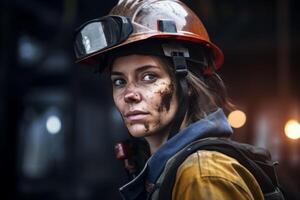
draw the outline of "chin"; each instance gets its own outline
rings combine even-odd
[[[143,124],[134,124],[133,125],[129,125],[127,126],[129,133],[134,137],[138,137],[136,138],[148,136],[151,132],[149,126],[148,127]]]

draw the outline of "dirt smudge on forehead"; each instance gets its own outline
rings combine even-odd
[[[164,89],[165,90],[159,91],[159,92],[161,96],[161,102],[158,108],[158,111],[161,112],[164,110],[169,111],[173,95],[174,91],[174,86],[172,82]]]

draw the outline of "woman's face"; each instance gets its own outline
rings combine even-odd
[[[174,117],[178,106],[175,90],[176,86],[173,82],[169,73],[158,57],[139,55],[129,55],[115,59],[112,66],[111,77],[113,88],[113,97],[115,104],[121,115],[131,135],[135,137],[146,137],[161,134],[167,135],[170,127],[170,123]]]

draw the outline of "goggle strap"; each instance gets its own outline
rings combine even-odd
[[[168,137],[168,140],[176,135],[180,130],[181,125],[183,122],[185,117],[186,111],[187,113],[189,103],[188,102],[188,84],[186,79],[184,78],[186,77],[181,77],[178,79],[177,86],[178,93],[179,99],[179,106],[174,119],[172,123],[172,125],[170,133]]]
[[[172,59],[174,67],[175,73],[176,76],[180,76],[185,77],[188,73],[188,69],[185,57],[183,55],[181,52],[172,52]]]
[[[161,45],[165,56],[170,57],[172,56],[172,53],[177,52],[177,53],[181,53],[183,57],[188,58],[190,58],[189,50],[186,48],[180,45],[173,43],[166,43]]]

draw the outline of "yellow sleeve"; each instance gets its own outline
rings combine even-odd
[[[178,169],[175,182],[172,193],[172,200],[263,200],[264,198],[259,185],[253,175],[244,167],[235,160],[235,159],[221,153],[213,151],[207,151],[201,150],[189,156],[181,165]]]

